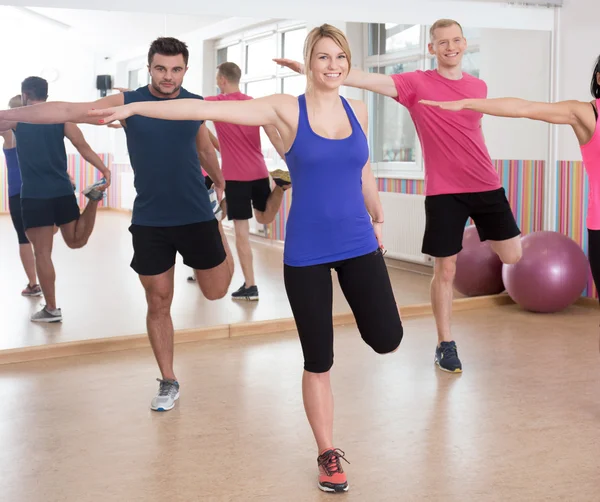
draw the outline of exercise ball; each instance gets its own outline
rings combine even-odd
[[[521,238],[523,252],[521,260],[515,264],[503,265],[502,276],[508,294],[517,304],[528,311],[544,313],[558,312],[575,302],[581,295],[586,286],[589,272],[589,266],[588,261],[581,247],[572,239],[557,232],[545,231],[539,231],[527,235]]]
[[[498,294],[505,290],[502,279],[502,262],[487,241],[481,242],[475,226],[471,225],[465,228],[462,243],[463,249],[457,254],[456,273],[454,283],[456,290],[466,296],[477,296]]]

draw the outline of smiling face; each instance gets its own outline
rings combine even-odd
[[[310,62],[311,82],[315,88],[332,89],[338,88],[342,84],[349,72],[349,65],[348,56],[344,50],[331,38],[325,36],[316,42],[314,46]]]
[[[451,68],[460,67],[464,53],[467,47],[467,42],[463,35],[461,27],[456,24],[452,24],[451,26],[439,27],[432,31],[432,40],[428,47],[431,54],[436,56],[438,63],[438,67],[443,68]]]

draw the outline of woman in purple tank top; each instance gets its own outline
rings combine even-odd
[[[282,94],[244,101],[173,100],[168,102],[143,102],[89,112],[92,116],[104,117],[100,124],[123,119],[135,114],[170,120],[211,120],[251,126],[274,125],[282,138],[291,178],[293,198],[286,230],[284,260],[284,275],[286,290],[297,326],[304,357],[304,369],[302,385],[305,410],[317,443],[318,488],[330,492],[346,491],[349,485],[341,463],[345,453],[335,447],[333,439],[333,399],[329,374],[333,363],[332,289],[331,269],[336,270],[340,285],[355,317],[361,337],[377,354],[396,352],[403,336],[403,328],[384,260],[381,229],[383,213],[375,180],[369,164],[369,151],[366,133],[368,118],[364,102],[344,99],[338,92],[350,69],[351,54],[345,35],[333,26],[325,25],[312,30],[306,38],[304,54],[307,69],[307,92],[298,98]]]
[[[21,181],[20,170],[16,150],[16,141],[12,131],[6,131],[0,134],[4,140],[3,149],[5,159],[9,201],[9,210],[14,228],[17,234],[21,261],[28,279],[27,287],[20,293],[24,296],[40,296],[42,293],[41,287],[37,283],[37,279],[33,249],[26,235],[21,214],[21,205],[20,201]],[[14,108],[22,105],[21,96],[17,95],[12,98],[9,102],[9,107]]]
[[[570,125],[579,143],[589,182],[587,227],[588,231],[588,256],[596,289],[600,291],[600,137],[598,107],[600,103],[600,55],[597,60],[592,74],[590,88],[593,100],[584,102],[571,100],[553,103],[533,102],[517,98],[469,99],[451,102],[421,101],[424,105],[435,106],[452,111],[467,109],[494,116],[517,118],[526,118],[554,124]]]

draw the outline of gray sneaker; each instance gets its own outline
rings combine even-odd
[[[159,389],[158,393],[151,403],[151,409],[155,411],[166,411],[170,410],[175,406],[175,402],[179,397],[179,383],[176,381],[164,379],[166,380],[157,379],[160,383]]]
[[[41,310],[33,314],[29,319],[33,322],[46,322],[44,323],[58,322],[62,321],[62,315],[61,310],[62,309],[58,308],[52,311],[48,310],[45,305]]]
[[[103,186],[107,183],[105,178],[103,178],[98,181],[86,187],[81,193],[91,200],[96,201],[102,200],[104,196],[105,192],[97,189]]]

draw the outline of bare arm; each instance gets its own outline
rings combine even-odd
[[[104,164],[97,154],[95,153],[87,142],[78,126],[72,123],[65,123],[65,135],[86,161],[91,164],[102,173],[107,182],[107,186],[110,186],[111,176],[110,171]]]
[[[123,94],[119,93],[106,97],[94,102],[84,103],[58,102],[50,102],[21,107],[0,111],[0,126],[5,121],[9,121],[12,123],[21,122],[43,124],[51,124],[72,122],[73,123],[91,123],[96,124],[99,122],[88,116],[89,109],[98,109],[116,106],[123,105],[124,101]]]
[[[152,118],[167,120],[210,120],[250,126],[273,125],[281,125],[280,110],[284,103],[292,97],[280,94],[244,101],[211,101],[192,99],[167,100],[159,102],[136,102],[123,106],[89,111],[90,116],[100,117],[100,123],[107,123],[116,120],[123,120],[133,115],[140,115]]]
[[[285,151],[282,139],[277,130],[274,126],[267,125],[262,127],[263,128],[273,146],[276,150],[280,157],[285,161]]]
[[[518,98],[492,98],[488,99],[469,99],[451,102],[441,102],[425,100],[419,102],[425,105],[436,106],[449,111],[471,110],[493,116],[515,118],[525,118],[555,124],[568,125],[572,126],[580,142],[585,143],[590,139],[594,132],[596,123],[591,104],[573,100],[551,103],[530,101]]]
[[[383,208],[380,199],[376,180],[372,171],[369,159],[363,168],[362,175],[362,189],[366,207],[373,221],[374,227],[379,241],[381,238],[381,225],[384,220]],[[368,111],[366,106],[362,101],[350,100],[353,108],[366,136],[368,135]]]
[[[214,135],[210,129],[208,129],[208,133],[212,146],[213,144],[214,149],[220,152],[220,146],[218,138]]]
[[[225,188],[225,183],[215,151],[215,150],[209,136],[209,131],[206,124],[202,124],[196,136],[196,145],[201,164],[204,169],[214,183],[216,188],[221,191]]]
[[[11,131],[16,128],[17,124],[17,122],[13,122],[0,119],[0,133],[10,132]],[[0,113],[2,113],[1,110]]]
[[[352,68],[344,81],[344,85],[351,87],[363,89],[384,95],[389,97],[396,98],[398,94],[395,84],[391,76],[382,74],[366,72],[358,69]],[[276,63],[289,68],[298,73],[304,74],[304,64],[293,60],[281,58],[273,59]]]

